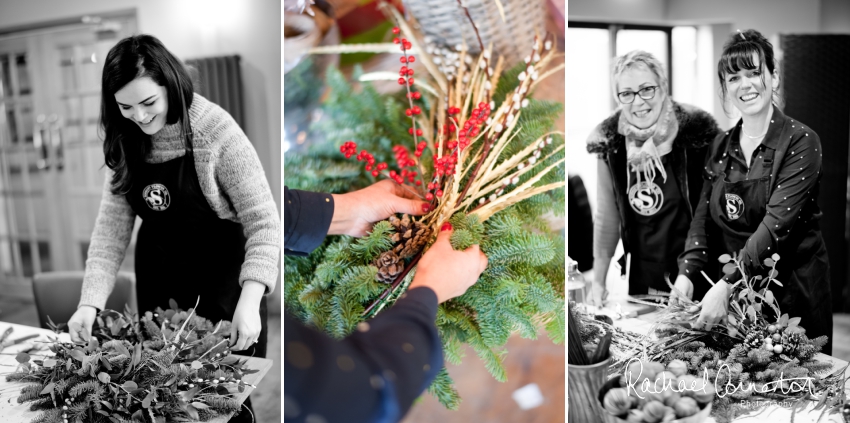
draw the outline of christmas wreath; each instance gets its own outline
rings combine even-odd
[[[523,62],[510,65],[481,43],[476,54],[465,46],[444,46],[420,37],[395,9],[384,8],[397,23],[393,41],[401,53],[399,74],[384,72],[365,74],[357,68],[353,76],[363,84],[356,90],[336,68],[327,71],[328,96],[312,132],[326,137],[326,142],[313,144],[306,154],[285,156],[285,176],[288,187],[336,193],[349,191],[372,184],[379,178],[391,179],[430,203],[430,212],[423,217],[399,216],[377,223],[365,238],[331,237],[307,257],[285,257],[284,296],[286,310],[304,322],[339,339],[395,301],[411,283],[417,261],[435,238],[439,227],[448,221],[453,225],[452,247],[461,250],[478,243],[490,262],[478,282],[462,296],[440,305],[436,319],[447,361],[460,364],[465,343],[471,346],[497,381],[507,380],[502,361],[508,337],[515,332],[533,340],[543,327],[554,342],[562,343],[565,335],[564,270],[565,237],[550,230],[550,219],[564,217],[564,134],[551,130],[563,104],[529,98],[538,83],[564,65],[551,66],[557,54],[552,36],[536,38]],[[444,367],[428,390],[445,406],[455,410],[460,400]],[[382,95],[367,81],[393,78],[402,88],[399,93]],[[414,75],[417,63],[428,72],[424,76]],[[345,46],[344,52],[356,51],[358,46]]]
[[[91,334],[83,333],[84,342],[77,343],[54,341],[48,345],[50,353],[40,357],[21,352],[15,357],[19,364],[16,371],[6,376],[6,381],[26,383],[17,397],[17,402],[30,404],[30,410],[41,412],[31,423],[119,423],[128,422],[205,421],[215,417],[239,412],[242,404],[232,397],[248,387],[241,378],[257,371],[243,367],[246,361],[230,354],[228,343],[230,321],[221,321],[216,324],[196,315],[193,308],[183,312],[172,299],[169,309],[145,313],[140,317],[126,309],[123,313],[105,309],[98,315]],[[58,331],[61,327],[50,321],[51,328]]]

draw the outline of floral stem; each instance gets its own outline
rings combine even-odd
[[[458,4],[462,7],[475,33],[479,43],[482,53],[484,52],[485,48],[476,25],[475,24],[465,4],[461,0],[457,0]]]
[[[420,252],[415,255],[411,261],[404,269],[396,278],[393,282],[390,287],[385,290],[382,294],[365,309],[361,316],[367,316],[371,310],[383,300],[392,292],[394,291],[401,282],[418,262],[422,255],[422,252]]]

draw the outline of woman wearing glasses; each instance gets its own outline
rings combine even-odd
[[[727,42],[718,64],[718,75],[724,99],[740,112],[741,118],[734,127],[720,135],[711,146],[705,170],[706,180],[681,260],[680,275],[686,276],[675,284],[686,292],[692,286],[709,285],[703,278],[695,276],[706,262],[716,262],[717,256],[707,249],[736,253],[750,275],[765,274],[764,259],[779,253],[780,259],[776,265],[783,286],[770,286],[783,312],[802,319],[800,325],[806,328],[808,337],[832,336],[832,306],[827,253],[818,222],[822,214],[817,203],[822,167],[822,150],[818,135],[807,125],[783,114],[776,105],[779,79],[771,43],[755,30],[734,33]],[[708,329],[726,319],[730,286],[742,277],[737,273],[725,277],[712,287],[702,300],[702,310],[695,326]],[[710,227],[720,228],[720,237],[705,236]],[[821,352],[831,353],[831,339]]]
[[[588,139],[588,151],[599,155],[597,195],[597,208],[594,220],[594,264],[593,301],[601,306],[607,294],[605,278],[619,239],[623,240],[624,254],[619,260],[622,274],[626,274],[626,255],[631,254],[629,272],[629,295],[670,292],[665,278],[673,278],[678,272],[677,256],[683,251],[687,232],[699,199],[706,148],[719,132],[716,121],[706,112],[683,104],[674,103],[668,95],[668,79],[659,61],[647,52],[636,50],[615,59],[611,77],[611,84],[619,109],[595,128]]]

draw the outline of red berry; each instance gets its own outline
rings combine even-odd
[[[419,92],[413,92],[415,93],[411,93],[413,94],[415,99],[417,99],[417,100],[421,98],[421,93]]]
[[[484,102],[480,102],[478,106],[480,109],[484,109],[488,107],[488,104]]]
[[[408,69],[407,71],[407,75],[409,76],[413,76],[414,74],[414,69]]]
[[[414,114],[418,114],[417,115],[421,113],[421,110],[419,106],[414,106],[412,110]]]
[[[415,61],[415,57],[411,55],[408,59],[408,63],[414,63]]]
[[[400,62],[402,63],[406,63],[408,62],[407,58],[403,56],[403,57],[400,58]]]
[[[412,49],[412,44],[409,42],[404,42],[404,46],[403,44],[405,50],[408,50]]]
[[[422,153],[421,151],[417,151],[413,154],[417,157],[421,157]]]
[[[423,135],[423,131],[421,129],[417,129],[416,131],[416,135],[418,136],[422,136]]]
[[[408,80],[408,85],[413,85],[414,83],[414,79],[413,77],[409,77]]]
[[[365,166],[365,170],[367,171],[371,171],[372,170],[372,166],[368,164]]]
[[[405,83],[405,78],[399,78],[398,80],[398,84],[400,85],[404,85]]]
[[[437,197],[442,197],[443,193],[443,191],[438,189],[436,193]]]
[[[414,128],[410,127],[408,131],[410,135],[413,135],[414,133]]]
[[[396,44],[400,44],[401,40],[400,42],[399,38],[395,37],[394,39],[393,37],[393,43]]]
[[[373,177],[376,177],[381,173],[377,170],[373,170],[371,173]]]
[[[428,193],[425,197],[427,201],[429,201],[433,200],[434,196],[432,195],[434,194]]]
[[[416,180],[415,183],[417,186],[421,186],[421,182],[420,180]]]
[[[392,30],[393,33],[397,35],[400,33],[400,29],[398,27],[394,27]]]
[[[415,112],[411,109],[407,109],[405,113],[406,113],[407,116],[412,116],[414,113]]]

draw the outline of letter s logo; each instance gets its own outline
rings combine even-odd
[[[157,211],[162,211],[167,209],[170,204],[170,195],[168,190],[163,184],[153,184],[146,186],[141,195],[150,209]]]

